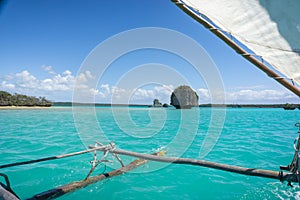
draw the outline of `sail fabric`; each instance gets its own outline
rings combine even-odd
[[[300,85],[300,0],[231,0],[227,1],[217,0],[182,0],[182,2],[208,18],[221,29],[231,34],[243,44],[257,55],[261,57],[276,69],[288,78],[292,79],[296,83]]]

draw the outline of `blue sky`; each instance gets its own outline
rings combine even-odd
[[[165,28],[177,31],[190,37],[201,45],[211,58],[219,70],[224,85],[226,97],[226,103],[280,103],[293,102],[298,103],[298,98],[238,55],[220,40],[183,12],[169,0],[112,0],[108,1],[76,0],[35,0],[21,1],[12,0],[3,2],[0,13],[0,90],[38,96],[44,96],[53,101],[72,101],[73,87],[77,74],[84,80],[96,78],[93,71],[85,71],[79,75],[78,73],[83,62],[92,50],[102,42],[118,33],[132,29],[147,27],[156,27]],[[123,56],[115,61],[95,87],[85,89],[93,92],[97,102],[111,102],[112,94],[118,92],[120,97],[117,102],[122,103],[122,94],[131,94],[132,98],[129,102],[134,103],[150,104],[154,98],[158,98],[163,102],[169,103],[169,97],[171,90],[185,82],[170,79],[168,84],[157,83],[141,85],[130,88],[120,85],[116,85],[119,79],[129,71],[140,65],[152,63],[158,63],[173,68],[187,79],[192,88],[196,90],[200,97],[200,103],[208,103],[210,99],[204,79],[194,77],[195,73],[190,67],[185,68],[185,63],[181,60],[166,52],[155,50],[146,50]],[[137,76],[136,79],[144,79],[148,74]],[[162,79],[169,74],[158,72]]]

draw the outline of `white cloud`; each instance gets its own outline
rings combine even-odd
[[[26,70],[22,71],[21,73],[17,73],[15,76],[16,86],[20,85],[19,86],[21,87],[26,88],[35,88],[39,86],[38,83],[38,82],[37,78],[32,75]]]
[[[133,92],[132,99],[135,100],[139,100],[151,98],[153,99],[154,98],[158,98],[156,97],[155,96],[155,91],[151,90],[143,89],[138,88],[140,89],[138,89],[134,91]]]
[[[103,89],[106,94],[109,94],[110,92],[110,88],[109,84],[103,84],[99,87],[102,89]]]
[[[0,83],[0,90],[4,90],[13,93],[22,93],[35,96],[44,96],[51,100],[58,101],[71,101],[74,88],[76,85],[77,101],[90,102],[94,101],[102,103],[132,103],[151,104],[153,100],[157,98],[163,103],[170,103],[170,98],[172,91],[176,88],[172,85],[155,85],[138,88],[124,88],[107,84],[102,84],[96,88],[94,86],[97,81],[91,72],[87,71],[79,74],[77,77],[73,75],[71,71],[67,70],[60,74],[54,74],[44,79],[39,79],[32,74],[27,70],[22,71],[22,72],[11,75],[4,76]],[[240,87],[236,88],[236,91],[226,93],[226,103],[275,103],[298,102],[298,98],[290,92],[286,90],[272,90],[254,86],[245,88]],[[211,97],[211,92],[204,88],[199,88],[195,90],[199,97],[199,104],[208,103],[224,103],[224,99],[222,102],[218,102],[219,94],[213,91],[216,99],[212,102]],[[54,71],[51,66],[43,66],[43,69],[47,71]]]
[[[95,78],[90,71],[86,71],[85,74],[88,79],[94,79]]]
[[[199,102],[200,104],[205,103],[210,103],[211,101],[210,93],[208,89],[200,88],[196,90],[197,93],[199,97]]]
[[[0,88],[1,86],[4,90],[8,90],[9,91],[15,89],[15,85],[10,83],[5,82],[7,81],[2,81],[1,85],[0,83]]]
[[[51,75],[55,75],[56,73],[52,67],[53,66],[49,66],[43,65],[42,68]]]
[[[116,86],[112,86],[108,84],[102,84],[99,88],[97,95],[96,101],[100,102],[113,103],[120,103],[124,104],[135,103],[148,104],[152,104],[153,99],[158,98],[161,102],[165,103],[169,103],[171,94],[174,88],[174,86],[170,85],[163,85],[155,86],[149,89],[141,88],[127,89],[120,87]]]
[[[214,101],[212,102],[211,98],[211,94],[209,90],[204,88],[200,88],[195,90],[199,97],[199,104],[212,103],[239,103],[243,104],[270,103],[278,103],[293,102],[297,102],[297,97],[288,91],[274,90],[270,90],[241,89],[237,91],[219,94],[216,92],[214,92]],[[170,98],[172,91],[176,88],[172,85],[162,85],[153,87],[149,89],[142,88],[132,89],[126,89],[114,86],[110,86],[109,84],[102,84],[96,94],[98,97],[95,101],[101,102],[124,103],[131,103],[152,104],[153,99],[157,98],[163,103],[170,103]]]
[[[200,88],[196,90],[199,96],[199,102],[200,104],[211,103],[224,103],[224,99],[223,97],[225,93],[225,103],[230,104],[235,103],[246,104],[275,103],[295,102],[296,103],[298,102],[298,98],[293,94],[290,92],[286,90],[279,90],[263,89],[263,86],[243,87],[245,88],[238,86],[236,91],[231,92],[227,92],[225,91],[219,94],[219,96],[217,92],[214,93],[216,99],[212,102],[211,96],[211,92],[208,89]]]
[[[233,92],[228,92],[227,95],[227,102],[230,103],[265,103],[279,103],[292,102],[296,100],[296,96],[291,93],[292,92],[281,90],[274,90],[266,89],[262,90],[246,89],[241,89],[241,90]]]
[[[114,86],[112,86],[110,90],[112,92],[107,94],[109,95],[107,96],[110,101],[110,102],[115,103],[128,103],[129,98],[130,100],[130,95],[131,91],[130,89],[126,89]]]
[[[88,90],[90,91],[89,92],[93,95],[95,96],[99,94],[99,90],[92,88]]]
[[[142,102],[146,102],[150,104],[151,104],[154,99],[159,99],[160,102],[165,103],[169,103],[171,94],[174,89],[174,86],[172,85],[157,85],[159,86],[155,86],[151,89],[149,89],[139,88],[133,91],[132,92],[132,96],[131,100],[133,101]]]
[[[72,93],[76,82],[80,92],[81,89],[87,89],[86,92],[93,94],[97,94],[98,90],[90,88],[86,83],[93,78],[92,74],[88,71],[79,75],[78,78],[72,75],[72,72],[68,70],[65,71],[61,74],[56,74],[51,76],[44,79],[38,79],[28,71],[24,70],[22,72],[7,76],[3,79],[6,79],[0,83],[0,90],[8,91],[14,93],[23,93],[28,95],[41,96],[39,95],[45,96],[51,99],[57,100],[56,97],[59,96],[59,100],[64,100],[71,101]],[[47,71],[53,70],[51,66],[42,66]]]
[[[68,70],[67,70],[63,72],[63,76],[64,75],[68,76],[72,74],[72,72]]]

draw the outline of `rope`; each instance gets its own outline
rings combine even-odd
[[[88,174],[85,179],[85,180],[88,179],[93,172],[99,164],[104,163],[105,167],[104,172],[103,170],[102,174],[105,172],[106,168],[106,163],[109,162],[113,162],[111,161],[106,159],[109,153],[111,153],[120,163],[123,168],[125,166],[120,157],[116,154],[117,153],[110,152],[115,150],[115,145],[113,142],[108,144],[109,145],[103,145],[102,143],[96,142],[95,146],[91,148],[94,149],[94,156],[92,161],[90,162],[92,166]],[[101,159],[99,160],[97,160],[97,151],[99,146],[98,146],[99,144],[103,152],[103,155]]]
[[[298,135],[295,139],[294,142],[293,147],[295,152],[294,153],[293,159],[291,163],[287,166],[280,166],[280,169],[287,170],[285,171],[289,171],[294,175],[296,175],[297,179],[297,181],[300,187],[299,173],[300,165],[299,167],[300,159],[299,149],[300,147],[300,123],[296,123],[295,126],[299,128]],[[291,181],[288,181],[288,186],[293,187],[293,184],[292,186]],[[280,175],[280,181],[282,177]]]

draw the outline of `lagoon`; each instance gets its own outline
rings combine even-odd
[[[293,143],[298,131],[294,124],[300,121],[300,110],[288,111],[275,108],[206,108],[187,110],[177,110],[172,108],[122,107],[78,107],[74,110],[70,107],[52,107],[45,109],[0,109],[0,148],[1,156],[0,165],[83,150],[87,145],[96,143],[94,141],[105,142],[114,141],[118,148],[144,153],[150,153],[163,149],[167,149],[167,155],[203,159],[210,161],[247,167],[270,169],[279,171],[279,165],[286,165],[290,163],[293,155]],[[239,175],[201,167],[178,165],[164,165],[154,162],[150,162],[129,173],[100,182],[62,197],[60,199],[171,199],[179,198],[186,199],[275,199],[300,198],[299,187],[291,188],[275,180]],[[7,174],[16,193],[23,199],[31,197],[35,194],[67,183],[85,178],[90,169],[90,162],[93,158],[93,154],[85,154],[79,156],[29,165],[2,169],[1,172]],[[221,125],[221,131],[218,139],[214,145],[209,144],[203,145],[204,140],[208,133],[212,134],[218,130]],[[211,122],[212,110],[225,114],[224,125]],[[106,171],[119,167],[119,163],[108,164]],[[135,159],[130,157],[120,156],[126,164]],[[104,171],[104,166],[100,165],[93,174],[98,174]],[[212,148],[205,156],[203,146]]]

